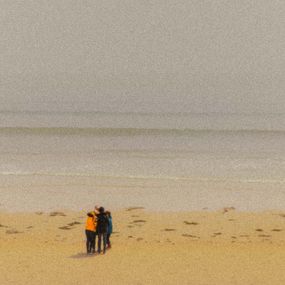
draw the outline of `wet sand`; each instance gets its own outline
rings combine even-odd
[[[104,255],[85,255],[85,238],[84,233],[85,211],[78,212],[60,211],[51,212],[17,213],[0,212],[0,221],[0,284],[154,284],[221,284],[246,284],[285,284],[285,212],[279,211],[270,211],[259,213],[239,212],[229,207],[217,211],[181,212],[177,213],[167,212],[149,212],[144,209],[134,207],[118,211],[113,213],[114,231],[112,238],[112,248]]]
[[[75,176],[61,175],[57,176],[41,175],[0,175],[1,194],[0,211],[16,212],[21,211],[27,212],[40,211],[53,211],[59,209],[66,209],[77,211],[94,207],[94,203],[102,204],[111,209],[116,210],[133,206],[142,206],[151,211],[199,211],[206,207],[211,210],[216,210],[228,206],[233,206],[240,211],[263,211],[273,209],[285,209],[285,190],[284,183],[249,182],[233,181],[227,179],[223,181],[207,180],[148,178],[138,178],[91,176]]]

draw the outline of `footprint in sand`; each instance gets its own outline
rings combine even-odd
[[[198,225],[198,223],[196,222],[192,222],[184,221],[184,224],[189,225]]]
[[[0,228],[3,227],[3,228],[7,228],[9,227],[1,224],[0,223]]]
[[[68,226],[61,226],[63,227],[59,227],[59,229],[64,230],[71,230],[72,228]]]
[[[176,229],[169,228],[165,228],[164,231],[171,232],[172,231],[176,231]]]
[[[138,238],[135,240],[140,241],[144,240],[142,239],[144,238]]]
[[[7,234],[16,234],[23,233],[15,229],[9,229],[11,230],[7,230],[6,233]]]
[[[50,216],[54,217],[55,216],[67,216],[62,212],[52,212],[51,211]]]
[[[145,223],[147,221],[145,220],[136,220],[132,221],[132,223]]]
[[[26,229],[32,229],[33,227],[34,226],[30,226],[26,227]]]
[[[258,229],[260,228],[256,229],[255,231],[259,232],[263,232],[263,229]]]
[[[272,229],[272,231],[277,232],[281,232],[283,230],[281,229]]]
[[[67,224],[68,226],[72,226],[81,224],[83,224],[77,221],[75,221]]]
[[[224,214],[230,211],[234,211],[235,209],[235,207],[227,207],[223,208],[223,214]]]
[[[271,235],[261,234],[262,235],[257,235],[260,237],[271,237]]]
[[[36,215],[43,215],[43,212],[35,212]]]
[[[249,235],[247,235],[243,234],[245,235],[240,235],[240,237],[249,237]]]
[[[139,210],[146,209],[144,207],[130,207],[125,210],[127,211]]]
[[[194,235],[188,234],[182,234],[183,237],[196,238],[198,238],[199,240],[200,237]]]

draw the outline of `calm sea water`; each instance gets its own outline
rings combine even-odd
[[[224,180],[273,183],[285,183],[285,114],[274,115],[258,114],[253,115],[239,114],[161,114],[109,113],[41,112],[0,112],[0,175],[50,175],[128,177],[180,179],[215,181]]]

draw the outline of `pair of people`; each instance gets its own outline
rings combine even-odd
[[[95,211],[87,213],[86,228],[85,227],[86,236],[86,242],[87,254],[95,253],[96,236],[98,236],[98,242],[97,251],[100,255],[101,251],[102,242],[103,244],[103,253],[105,254],[107,246],[109,249],[111,246],[110,237],[112,233],[112,219],[111,212],[105,211],[103,207],[95,207]]]

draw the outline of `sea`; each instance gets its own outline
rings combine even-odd
[[[187,210],[218,209],[229,205],[245,211],[260,210],[285,209],[285,114],[209,113],[146,113],[31,111],[0,111],[0,181],[1,199],[0,210],[51,210],[57,208],[68,208],[77,210],[86,207],[90,207],[98,201],[114,208],[120,208],[130,206],[143,206],[152,210]]]

